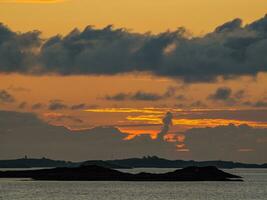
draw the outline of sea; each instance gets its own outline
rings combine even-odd
[[[231,169],[226,171],[243,177],[244,182],[137,182],[103,181],[99,182],[65,181],[35,181],[28,179],[0,179],[0,200],[176,200],[174,199],[181,200],[267,200],[267,169]],[[148,172],[159,173],[176,170],[174,169],[140,168],[121,170],[121,171],[134,173],[143,172]]]

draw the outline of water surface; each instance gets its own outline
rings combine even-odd
[[[27,179],[0,179],[0,200],[89,200],[152,200],[171,200],[175,199],[184,200],[258,200],[267,200],[267,169],[235,169],[233,170],[225,170],[227,171],[244,177],[245,182],[121,182],[117,181],[107,182],[89,182],[73,181],[69,182],[61,181],[34,181]],[[136,173],[140,171],[155,172],[161,173],[162,172],[170,171],[172,169],[132,169],[130,170],[122,170]]]

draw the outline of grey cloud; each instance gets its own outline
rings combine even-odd
[[[16,33],[11,30],[0,22],[0,71],[3,73],[9,73],[13,72],[22,73],[31,73],[34,69],[34,65],[37,61],[37,57],[34,53],[34,48],[41,46],[40,31],[35,31],[23,33]]]
[[[118,101],[122,101],[127,100],[130,96],[131,98],[131,94],[122,93],[118,93],[114,95],[109,96],[111,95],[108,95],[104,98],[107,100]]]
[[[225,101],[230,99],[232,92],[232,90],[230,88],[226,87],[220,87],[222,88],[218,88],[215,92],[215,93],[210,95],[209,98],[213,100],[221,100]]]
[[[148,136],[141,136],[137,137],[132,140],[123,140],[129,134],[123,133],[118,129],[114,127],[97,127],[80,131],[71,131],[63,127],[56,126],[52,126],[38,119],[34,114],[26,113],[8,112],[0,111],[0,159],[7,159],[21,157],[25,155],[32,157],[47,157],[57,159],[73,160],[102,159],[112,159],[116,154],[116,158],[124,158],[149,155],[156,155],[168,158],[175,157],[176,153],[175,144],[167,143],[161,140],[153,140]]]
[[[177,95],[175,98],[178,100],[185,100],[187,98],[183,95]]]
[[[35,110],[40,109],[45,106],[41,103],[36,103],[32,105],[32,109]]]
[[[222,25],[217,27],[215,30],[216,33],[229,32],[234,31],[238,29],[241,29],[242,27],[242,20],[238,18],[235,19]]]
[[[163,96],[157,95],[159,94],[145,92],[139,91],[137,92],[132,96],[131,95],[131,100],[135,100],[148,101],[155,101],[159,100],[163,98]]]
[[[203,108],[207,107],[207,105],[201,101],[199,100],[197,101],[193,101],[195,102],[191,103],[190,107],[199,108]]]
[[[162,100],[173,97],[175,95],[177,88],[173,87],[169,87],[164,94],[159,94],[150,92],[138,91],[134,93],[123,93],[123,92],[112,95],[109,95],[105,96],[106,101],[107,100],[120,101],[130,100],[137,101],[155,101]]]
[[[210,99],[214,101],[224,101],[226,103],[231,104],[235,104],[241,101],[245,96],[246,92],[243,90],[238,90],[235,92],[233,92],[231,88],[227,87],[219,87],[214,93],[208,96],[208,99]]]
[[[86,104],[74,104],[76,105],[72,105],[71,108],[73,110],[80,110],[86,108]]]
[[[191,152],[179,152],[176,148],[176,143],[168,143],[161,140],[153,140],[148,136],[140,136],[128,141],[123,139],[128,135],[113,127],[97,127],[90,129],[79,131],[71,131],[63,127],[52,126],[42,121],[33,114],[29,113],[24,113],[0,111],[0,159],[7,159],[21,157],[25,155],[32,157],[47,157],[55,159],[75,160],[100,159],[114,159],[114,155],[118,158],[138,157],[146,155],[155,155],[167,158],[177,159],[212,160],[229,160],[246,162],[251,163],[262,163],[267,162],[266,157],[267,140],[266,135],[267,129],[261,128],[253,128],[246,125],[236,126],[232,125],[226,126],[220,126],[212,128],[201,128],[191,129],[185,132],[184,148],[188,148]],[[167,125],[170,121],[166,119],[165,124]]]
[[[228,78],[233,78],[243,75],[255,76],[260,72],[267,72],[267,32],[266,28],[267,20],[267,15],[262,18],[244,26],[239,18],[219,26],[213,31],[201,37],[188,37],[185,28],[180,28],[175,31],[168,31],[157,35],[148,33],[144,34],[132,33],[125,29],[114,29],[111,25],[101,29],[96,29],[90,26],[81,31],[76,29],[65,36],[55,36],[47,39],[41,45],[40,32],[15,33],[2,24],[0,25],[0,72],[7,73],[16,72],[16,73],[39,74],[78,75],[110,75],[135,72],[149,72],[155,75],[170,77],[176,79],[181,79],[187,82],[207,82],[214,81],[219,77]],[[37,52],[32,52],[36,46],[41,49]]]
[[[186,137],[185,144],[188,149],[190,149],[190,153],[192,157],[196,157],[201,160],[212,160],[216,159],[223,160],[232,160],[246,162],[250,162],[263,163],[267,161],[265,152],[267,151],[267,137],[266,135],[267,129],[253,128],[246,125],[235,126],[233,125],[229,125],[227,126],[220,126],[212,128],[200,128],[188,130],[185,134]]]
[[[15,98],[9,93],[5,90],[0,90],[0,104],[1,102],[4,103],[11,103],[15,102]]]
[[[267,101],[259,101],[255,103],[254,106],[257,107],[267,107]]]
[[[222,109],[218,109],[212,110],[214,109],[208,110],[210,109],[204,110],[198,110],[200,111],[192,110],[194,111],[187,110],[184,112],[180,112],[174,113],[175,117],[175,118],[182,119],[186,118],[187,119],[217,119],[238,120],[244,121],[261,122],[267,122],[267,109],[262,108],[262,109],[240,109],[234,110]]]
[[[234,94],[234,98],[239,99],[240,99],[244,98],[246,94],[245,90],[239,90]]]
[[[247,106],[251,106],[260,108],[263,107],[267,107],[267,101],[260,101],[252,102],[249,101],[242,103]]]
[[[158,94],[154,93],[139,91],[138,91],[134,93],[118,93],[112,96],[108,95],[104,98],[107,100],[120,101],[130,100],[139,101],[157,101],[163,99],[164,97]]]
[[[162,139],[164,136],[165,135],[167,134],[170,128],[171,125],[172,127],[172,123],[173,115],[171,112],[167,112],[163,118],[162,120],[163,124],[163,126],[161,130],[158,134],[158,139]]]
[[[25,102],[21,102],[18,106],[19,109],[23,109],[27,107],[27,102],[23,101]]]
[[[50,110],[60,110],[68,108],[68,106],[61,102],[63,101],[59,100],[51,100],[49,105],[48,108]]]
[[[47,121],[52,122],[58,122],[71,121],[77,123],[83,123],[83,120],[75,116],[63,114],[57,114],[59,115],[55,115],[51,118],[50,116],[50,119]]]

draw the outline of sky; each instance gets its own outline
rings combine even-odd
[[[10,159],[25,155],[39,157],[48,156],[52,158],[77,160],[118,158],[134,156],[158,155],[172,159],[193,159],[197,160],[218,159],[262,163],[267,161],[264,156],[267,140],[267,72],[267,2],[262,0],[220,0],[216,1],[206,0],[149,0],[145,1],[137,0],[101,0],[0,0],[0,117],[0,139],[1,148],[0,159]],[[33,134],[37,131],[41,135],[56,133],[43,143],[38,138],[46,137]],[[53,146],[48,147],[52,140],[60,150]],[[95,155],[87,155],[90,150],[96,151]],[[97,137],[79,135],[98,134]],[[45,146],[42,150],[37,150],[38,145]],[[68,150],[71,140],[75,144]],[[118,147],[112,154],[113,145]],[[86,141],[81,141],[79,137],[85,137]],[[29,144],[22,138],[29,138]]]

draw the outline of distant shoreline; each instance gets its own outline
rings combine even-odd
[[[15,168],[13,169],[20,168],[44,168],[67,167],[76,167],[84,165],[95,165],[115,169],[120,169],[143,168],[183,168],[191,166],[201,167],[210,166],[214,166],[218,168],[224,169],[245,168],[267,168],[267,163],[263,164],[252,164],[236,162],[228,161],[197,161],[189,160],[191,161],[179,160],[171,160],[160,158],[156,156],[146,156],[148,157],[138,158],[119,159],[111,160],[91,160],[80,162],[75,162],[60,160],[54,160],[46,158],[40,158],[42,159],[34,158],[25,158],[9,160],[0,160],[0,168]]]

